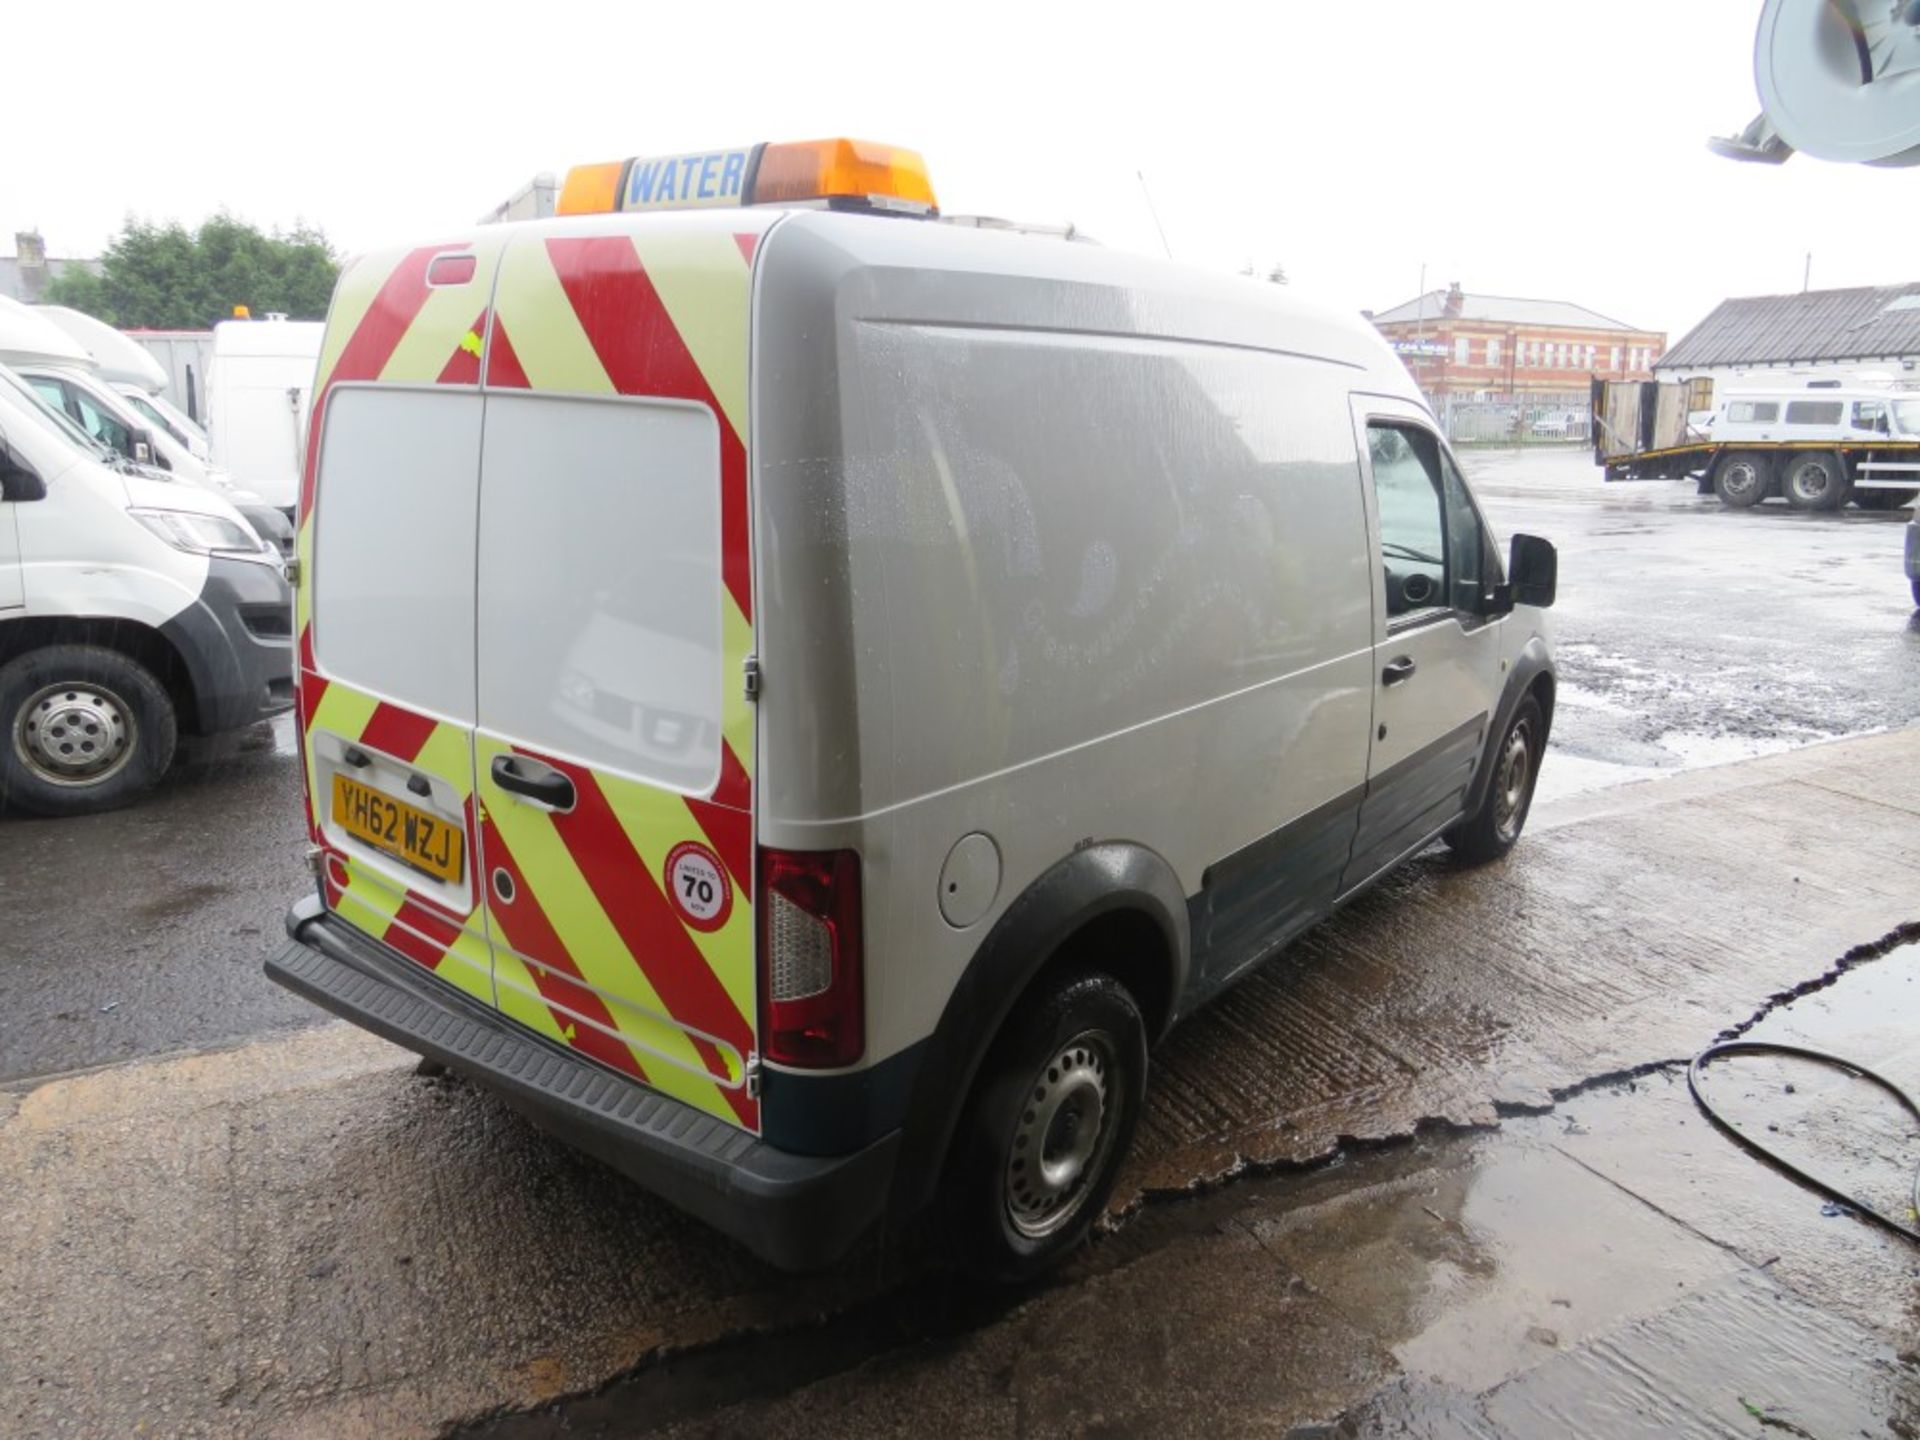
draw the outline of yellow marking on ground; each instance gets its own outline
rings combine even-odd
[[[542,241],[524,237],[506,251],[495,295],[496,322],[504,329],[533,390],[600,395],[614,393],[614,387],[576,315]]]
[[[750,269],[732,233],[724,228],[641,227],[631,237],[648,278],[735,433],[744,442],[746,438],[747,409]]]

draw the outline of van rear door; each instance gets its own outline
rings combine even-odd
[[[298,534],[299,703],[313,839],[321,853],[324,898],[339,917],[488,1005],[493,1003],[492,969],[479,896],[472,751],[474,714],[474,550],[483,400],[478,387],[487,303],[501,245],[485,235],[475,242],[369,255],[354,262],[336,288],[320,363],[320,394]]]
[[[745,445],[750,259],[766,219],[678,214],[540,227],[515,237],[501,267],[486,377],[478,534],[476,783],[498,1006],[529,1027],[736,1126],[758,1131],[752,820],[753,714],[742,685],[752,644]]]

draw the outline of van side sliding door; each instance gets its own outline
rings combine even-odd
[[[1367,788],[1351,860],[1342,878],[1343,892],[1363,884],[1435,837],[1461,814],[1497,697],[1501,619],[1485,617],[1482,596],[1500,578],[1485,524],[1425,413],[1405,402],[1357,395],[1354,406],[1376,568],[1374,701]]]

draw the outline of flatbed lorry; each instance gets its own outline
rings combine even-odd
[[[1788,381],[1765,388],[1728,390],[1704,418],[1689,413],[1690,386],[1675,382],[1594,380],[1592,394],[1594,458],[1609,480],[1694,479],[1701,493],[1715,493],[1728,508],[1747,508],[1777,496],[1799,510],[1832,511],[1851,501],[1862,509],[1894,509],[1910,503],[1920,491],[1920,391],[1887,385],[1821,379]]]

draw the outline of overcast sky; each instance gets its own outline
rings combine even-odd
[[[53,255],[95,255],[127,214],[195,223],[220,207],[262,225],[317,222],[344,251],[456,234],[536,173],[587,160],[846,133],[922,150],[944,209],[1075,223],[1115,247],[1159,249],[1137,173],[1144,172],[1177,258],[1218,269],[1281,262],[1299,289],[1343,307],[1383,309],[1455,279],[1471,291],[1568,299],[1676,338],[1725,295],[1797,291],[1809,249],[1815,287],[1919,280],[1920,172],[1827,165],[1798,156],[1783,168],[1737,165],[1709,154],[1705,137],[1737,130],[1757,112],[1751,49],[1760,0],[1369,0],[1087,5],[960,3],[514,4],[135,4],[98,0],[80,10],[36,2],[8,8],[7,137],[0,145],[0,248],[17,229],[40,228]]]

